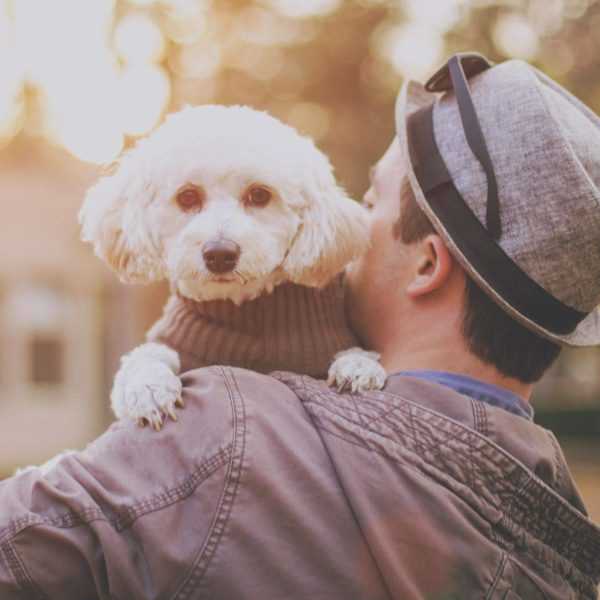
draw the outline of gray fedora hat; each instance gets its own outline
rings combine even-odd
[[[475,54],[454,55],[424,86],[411,80],[404,84],[396,102],[396,130],[407,161],[407,175],[417,201],[460,264],[473,279],[508,314],[538,334],[562,345],[585,346],[600,344],[600,130],[600,119],[566,90],[526,62],[512,60],[494,66],[483,57]]]

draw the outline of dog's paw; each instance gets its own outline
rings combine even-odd
[[[181,380],[165,362],[148,361],[131,368],[131,365],[125,365],[117,374],[111,395],[112,408],[116,416],[120,419],[130,419],[143,426],[149,423],[157,431],[161,429],[165,417],[171,417],[175,422],[176,418],[175,407],[183,407]]]
[[[378,360],[380,356],[377,352],[370,352],[356,347],[337,353],[330,367],[328,375],[328,385],[337,387],[339,393],[348,389],[353,393],[384,388],[387,375]]]

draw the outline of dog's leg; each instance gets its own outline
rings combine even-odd
[[[121,366],[116,375],[111,394],[111,403],[113,411],[119,419],[130,418],[143,426],[148,421],[157,431],[162,427],[164,417],[169,416],[176,421],[175,406],[183,407],[181,380],[178,375],[180,370],[180,361],[178,353],[164,344],[147,343],[138,347],[121,359]]]
[[[328,385],[337,387],[339,393],[347,389],[353,392],[359,392],[383,388],[387,376],[385,371],[379,362],[380,355],[375,352],[366,351],[358,347],[354,347],[336,354],[329,370],[328,377]]]

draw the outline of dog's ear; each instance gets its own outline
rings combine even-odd
[[[349,198],[341,188],[337,186],[328,164],[328,173],[317,174],[306,182],[303,192],[303,207],[300,212],[301,221],[297,235],[291,246],[283,267],[290,280],[299,284],[314,287],[321,287],[342,270],[353,260],[359,257],[367,248],[369,242],[368,213],[362,206]]]
[[[160,251],[153,242],[145,208],[151,201],[155,192],[149,179],[145,177],[136,157],[136,149],[126,154],[117,162],[109,167],[105,175],[88,191],[79,214],[82,240],[92,243],[96,254],[117,272],[121,281],[129,283],[148,283],[161,280],[165,275]]]

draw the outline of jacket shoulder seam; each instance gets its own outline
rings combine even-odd
[[[480,512],[494,525],[497,541],[502,541],[502,545],[526,549],[538,560],[560,570],[579,591],[587,591],[600,566],[597,552],[600,547],[598,528],[572,507],[513,456],[476,430],[444,414],[415,402],[397,393],[379,392],[360,398],[359,404],[350,400],[345,395],[338,395],[307,377],[286,377],[284,381],[298,394],[318,428],[326,430],[331,434],[333,428],[344,439],[373,451],[379,450],[396,462],[400,453],[412,462],[428,476],[451,488]],[[549,545],[553,533],[545,529],[547,521],[536,521],[524,530],[525,508],[530,501],[550,503],[555,512],[555,525],[565,537],[558,550]],[[402,443],[390,438],[389,429],[401,431]],[[376,418],[370,418],[365,428],[363,419],[356,414],[357,410]],[[494,475],[501,467],[505,474],[502,478]],[[444,464],[448,467],[441,470],[439,464]],[[389,410],[391,401],[395,410]]]
[[[230,368],[218,367],[224,381],[230,403],[233,425],[232,430],[231,451],[225,477],[225,483],[211,525],[209,533],[197,554],[189,572],[173,596],[171,600],[186,600],[195,591],[202,580],[223,538],[233,507],[239,487],[246,451],[246,415],[245,404],[236,379],[234,371]]]

